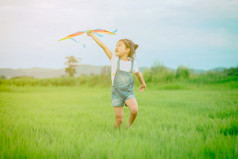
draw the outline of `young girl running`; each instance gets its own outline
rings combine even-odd
[[[139,80],[141,84],[142,85],[138,88],[142,93],[146,87],[146,85],[142,74],[139,70],[134,60],[135,54],[135,50],[137,49],[138,45],[133,43],[131,40],[126,39],[122,39],[117,42],[117,45],[115,51],[115,55],[111,52],[107,46],[100,41],[98,37],[91,32],[88,32],[87,35],[93,38],[98,45],[102,48],[108,57],[112,64],[111,73],[112,84],[111,91],[112,105],[114,109],[116,121],[115,123],[115,127],[118,128],[122,124],[123,118],[123,106],[125,105],[129,107],[130,113],[129,117],[129,121],[126,128],[130,128],[132,124],[137,116],[138,112],[138,105],[135,97],[134,88],[134,82],[132,73],[135,73]]]

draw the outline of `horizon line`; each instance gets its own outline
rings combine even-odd
[[[34,66],[32,67],[23,67],[19,68],[21,67],[16,68],[8,67],[0,67],[0,69],[32,69],[36,68],[45,69],[64,69],[65,67],[56,68],[44,67]],[[222,68],[227,69],[231,68],[238,67],[238,63],[237,66],[233,66],[227,67],[223,66],[219,66],[208,69],[194,68],[189,67],[184,65],[178,65],[180,66],[184,66],[190,69],[197,70],[202,70],[206,71],[218,68]],[[98,67],[109,66],[111,65],[100,65],[84,64],[78,64],[81,65],[89,65]],[[167,68],[176,70],[178,68],[168,67],[164,65],[162,65],[165,66]],[[147,67],[149,66],[140,66],[142,67],[138,67],[140,68],[144,67],[146,68],[150,68],[153,66]]]

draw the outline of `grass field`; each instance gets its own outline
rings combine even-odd
[[[111,96],[110,87],[44,87],[28,87],[0,86],[0,158],[101,158],[108,159],[127,158],[131,159],[138,158],[220,158],[238,158],[238,90],[219,87],[214,87],[210,89],[208,87],[194,88],[172,87],[169,89],[159,89],[159,87],[149,87],[146,91],[141,94],[136,87],[135,91],[139,107],[138,115],[131,129],[126,128],[129,115],[129,109],[124,106],[124,117],[123,124],[120,130],[115,130],[114,126],[115,118],[113,109],[111,106]]]

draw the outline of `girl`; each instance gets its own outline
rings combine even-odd
[[[135,97],[134,88],[134,82],[132,73],[135,73],[139,80],[141,84],[140,88],[139,89],[142,93],[146,87],[146,85],[142,74],[139,70],[134,60],[135,52],[136,48],[137,50],[138,45],[133,43],[131,40],[126,39],[122,39],[117,42],[117,45],[115,51],[115,55],[111,52],[107,46],[100,41],[98,37],[91,32],[88,32],[87,35],[93,38],[98,45],[102,48],[108,57],[111,62],[112,66],[111,73],[112,84],[111,91],[112,105],[114,109],[116,121],[115,123],[115,127],[118,128],[122,124],[123,118],[123,109],[124,103],[130,110],[129,121],[126,128],[130,128],[136,117],[138,112],[138,105]]]

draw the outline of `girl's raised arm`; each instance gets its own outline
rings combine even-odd
[[[112,53],[108,47],[103,43],[102,42],[98,37],[91,32],[88,32],[87,35],[93,38],[98,45],[103,49],[107,56],[108,56],[109,60],[111,60],[112,54]]]

